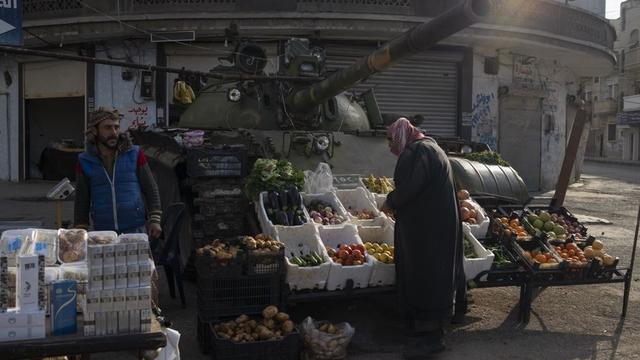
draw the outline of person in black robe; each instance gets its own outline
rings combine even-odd
[[[407,322],[408,337],[404,352],[405,358],[421,358],[444,350],[443,322],[451,316],[457,289],[459,301],[456,308],[463,312],[466,306],[464,276],[462,268],[462,246],[461,227],[452,171],[446,154],[432,138],[426,137],[405,118],[400,118],[388,128],[388,139],[391,152],[399,157],[394,174],[395,190],[389,193],[383,208],[393,211],[396,217],[395,232],[395,259],[399,300]]]

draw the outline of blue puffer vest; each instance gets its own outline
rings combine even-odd
[[[91,198],[91,215],[94,227],[96,231],[111,230],[118,232],[145,225],[145,208],[141,190],[137,175],[137,160],[139,152],[139,146],[132,146],[129,150],[118,155],[114,165],[113,178],[109,177],[107,171],[99,158],[89,152],[84,152],[79,155],[79,160],[84,174],[89,182]]]

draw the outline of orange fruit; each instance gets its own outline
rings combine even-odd
[[[547,259],[545,255],[541,254],[539,254],[535,256],[535,260],[540,263],[546,263]]]

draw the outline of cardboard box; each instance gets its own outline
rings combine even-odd
[[[89,268],[96,267],[94,268],[99,268],[103,267],[104,253],[104,246],[96,245],[91,245],[87,247],[87,260]]]
[[[89,290],[102,290],[103,288],[103,269],[100,265],[100,267],[89,267],[88,272],[88,286]]]
[[[29,324],[29,313],[19,313],[17,308],[10,308],[7,312],[0,314],[0,329],[4,328],[13,327],[27,327]]]
[[[129,313],[129,327],[130,333],[140,333],[140,310],[130,310]]]
[[[77,282],[74,280],[60,280],[51,284],[51,331],[53,335],[75,334],[77,331]]]
[[[110,245],[106,245],[102,246],[103,250],[103,267],[114,266],[115,266],[115,244],[108,244]]]
[[[138,308],[138,296],[139,288],[127,288],[126,291],[126,309],[129,310],[137,310]]]
[[[86,299],[86,310],[88,313],[92,313],[99,312],[101,309],[101,290],[90,290],[87,292]]]
[[[149,309],[142,309],[144,310],[140,310],[140,330],[142,333],[146,333],[151,331],[151,310]]]
[[[106,313],[104,312],[97,312],[99,313],[95,313],[96,333],[97,336],[102,336],[106,335],[107,331],[107,326]]]
[[[139,287],[140,285],[140,279],[139,266],[138,264],[135,264],[131,265],[127,265],[128,278],[127,281],[127,287],[131,288],[132,287]]]
[[[148,241],[138,242],[138,263],[143,263],[147,261],[152,258],[151,257],[150,246]]]
[[[128,266],[126,265],[122,265],[120,266],[116,266],[115,269],[116,274],[115,275],[115,288],[127,288],[128,280]]]
[[[118,312],[119,311],[124,311],[126,308],[126,294],[127,290],[126,288],[124,289],[116,289],[114,290],[113,303],[113,310]]]
[[[0,342],[13,341],[24,340],[29,339],[29,327],[12,327],[10,328],[0,328]]]
[[[139,266],[139,286],[142,287],[150,286],[151,284],[151,279],[152,265],[151,260],[148,260],[144,263],[140,263]]]
[[[150,309],[151,307],[151,287],[149,286],[147,287],[142,287],[138,289],[138,308],[141,310]]]
[[[114,311],[111,311],[106,313],[107,323],[107,335],[116,335],[118,331],[118,312]]]
[[[138,258],[139,252],[139,250],[138,243],[134,242],[130,243],[126,243],[127,252],[127,264],[138,264],[139,262]]]
[[[113,299],[114,291],[113,289],[111,290],[101,290],[100,311],[102,312],[106,312],[113,311]]]
[[[125,265],[127,264],[127,244],[115,244],[115,264],[116,266]]]
[[[45,277],[46,273],[45,271],[46,267],[45,262],[45,255],[38,255],[38,279],[39,283],[38,292],[38,309],[41,311],[45,310],[50,303],[47,292],[46,281]]]
[[[105,290],[111,290],[115,288],[115,267],[113,266],[104,266],[103,269],[103,279],[102,288]]]
[[[39,279],[39,263],[37,255],[18,255],[17,260],[16,289],[16,307],[20,308],[23,311],[27,312],[40,310],[39,301],[39,290],[41,281]]]
[[[96,326],[95,313],[93,312],[84,312],[83,317],[83,330],[84,336],[95,336],[96,334]]]
[[[128,334],[129,332],[129,311],[119,311],[118,314],[118,334]]]
[[[29,339],[42,339],[46,337],[46,327],[44,324],[40,326],[31,326],[27,329],[29,329]]]

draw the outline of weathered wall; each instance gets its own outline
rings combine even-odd
[[[117,109],[124,117],[121,123],[121,129],[124,130],[142,125],[152,126],[156,124],[156,105],[155,100],[145,100],[140,97],[140,70],[131,70],[134,75],[132,79],[127,81],[122,78],[122,68],[104,65],[96,65],[95,72],[95,102],[96,108],[100,106]],[[100,58],[109,58],[143,64],[156,65],[156,45],[148,43],[126,42],[109,42],[104,46],[96,47],[96,56]]]
[[[20,80],[18,70],[18,63],[10,56],[5,56],[0,59],[0,71],[2,74],[0,82],[0,180],[8,180],[17,181],[19,176],[19,104],[19,84]],[[7,71],[12,81],[9,87],[5,81],[5,71]]]
[[[566,126],[566,102],[567,94],[575,95],[577,91],[577,81],[568,70],[559,63],[551,59],[532,58],[530,67],[520,71],[514,70],[514,58],[513,54],[502,52],[499,57],[499,70],[497,75],[484,74],[484,63],[486,57],[496,56],[496,49],[482,49],[476,48],[474,52],[473,105],[473,111],[471,116],[473,140],[489,144],[494,150],[499,148],[499,139],[498,126],[500,119],[499,109],[500,101],[499,89],[507,90],[512,94],[527,86],[536,90],[524,91],[525,96],[542,97],[541,136],[541,184],[542,190],[552,189],[555,185],[563,159],[567,135]],[[532,54],[520,54],[524,55],[535,56]]]

